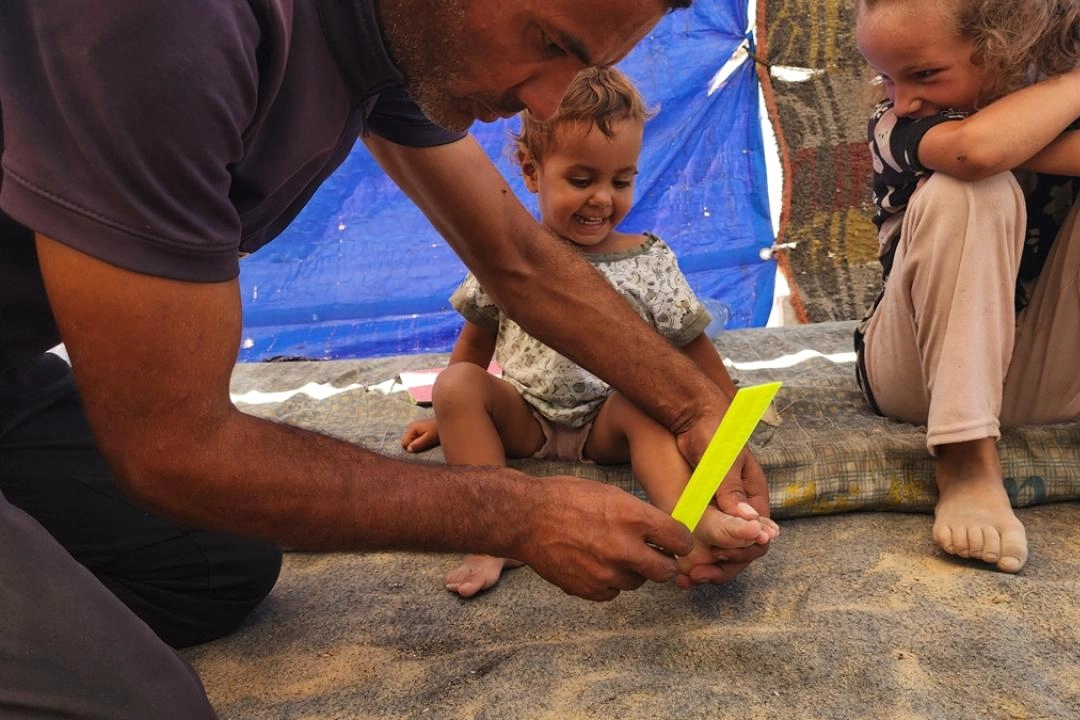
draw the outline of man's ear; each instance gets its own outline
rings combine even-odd
[[[521,170],[525,183],[526,188],[533,193],[538,193],[538,185],[539,165],[527,151],[520,149],[517,152],[517,160]]]

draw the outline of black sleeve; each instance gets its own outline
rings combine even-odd
[[[415,147],[428,147],[447,144],[463,138],[467,133],[447,130],[429,120],[420,110],[402,86],[392,86],[381,91],[373,109],[367,120],[367,128],[381,137],[400,145]]]

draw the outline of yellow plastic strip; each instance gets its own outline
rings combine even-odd
[[[672,511],[672,517],[687,526],[691,531],[695,530],[707,506],[711,502],[724,478],[748,440],[781,386],[780,381],[739,388],[711,441]]]

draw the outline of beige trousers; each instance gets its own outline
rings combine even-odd
[[[865,332],[865,366],[875,401],[885,415],[927,427],[927,446],[932,454],[938,445],[1000,436],[1000,427],[1074,420],[1080,417],[1080,229],[1076,221],[1080,202],[1073,207],[1051,251],[1027,307],[1018,316],[1014,309],[1015,283],[1025,236],[1026,214],[1023,195],[1012,173],[1005,173],[971,184],[936,172],[914,194],[904,217],[900,238],[885,293]]]

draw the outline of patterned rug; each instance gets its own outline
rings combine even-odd
[[[868,71],[854,43],[851,9],[847,0],[758,0],[760,76],[780,147],[785,178],[780,242],[795,244],[779,259],[793,289],[793,304],[801,320],[812,322],[858,319],[872,302],[880,286],[880,269],[876,254],[876,233],[871,221],[870,167],[866,141],[866,121],[872,102]]]

